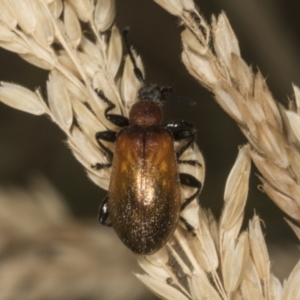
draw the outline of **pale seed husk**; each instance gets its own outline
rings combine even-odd
[[[19,85],[14,84],[5,82],[0,82],[0,101],[7,105],[19,110],[33,114],[38,115],[44,114],[46,111],[46,106],[37,95],[37,94],[32,92],[25,88]]]
[[[64,4],[64,23],[67,37],[69,42],[72,46],[73,48],[77,48],[80,42],[81,38],[81,28],[77,17],[72,7],[66,2]]]
[[[94,13],[94,19],[96,26],[97,30],[101,32],[104,32],[109,29],[114,21],[115,13],[115,1],[113,0],[98,0],[96,4],[95,10]]]

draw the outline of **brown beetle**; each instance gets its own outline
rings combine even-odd
[[[114,124],[122,128],[118,133],[111,131],[97,132],[96,138],[99,145],[111,162],[107,164],[97,164],[93,167],[97,169],[112,167],[108,196],[103,201],[99,210],[99,222],[108,226],[112,226],[123,243],[132,251],[137,254],[148,255],[154,253],[164,246],[175,230],[180,219],[185,223],[188,229],[192,230],[191,226],[180,216],[180,211],[199,195],[202,185],[196,178],[189,174],[178,172],[178,162],[193,165],[201,165],[196,161],[191,160],[185,161],[179,159],[183,152],[194,143],[196,131],[191,125],[183,121],[170,122],[162,126],[162,113],[160,104],[171,96],[171,86],[161,87],[153,85],[146,85],[142,73],[137,67],[124,33],[124,40],[133,65],[136,76],[144,85],[140,90],[138,95],[139,101],[134,104],[130,110],[129,119],[120,115],[108,114],[115,106],[102,92],[98,92],[99,97],[109,105],[105,111],[105,117]],[[195,193],[182,203],[181,196],[180,183],[197,189]],[[115,153],[105,147],[101,141],[115,142]],[[174,149],[174,141],[185,140],[187,141],[176,153]],[[109,215],[111,223],[106,223]]]

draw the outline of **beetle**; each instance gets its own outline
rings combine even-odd
[[[128,119],[124,116],[109,113],[115,108],[115,104],[108,99],[102,91],[97,91],[98,96],[108,105],[104,112],[106,119],[121,128],[119,132],[109,130],[96,133],[96,139],[99,146],[108,158],[109,163],[105,164],[96,163],[93,167],[98,170],[111,167],[111,175],[108,193],[100,205],[98,219],[101,224],[108,226],[112,226],[123,243],[133,252],[140,255],[148,255],[154,253],[164,246],[174,232],[180,219],[184,223],[189,231],[193,230],[192,226],[180,215],[181,211],[200,194],[202,186],[201,182],[191,175],[186,173],[179,173],[177,164],[187,164],[195,166],[201,166],[197,160],[179,160],[183,153],[195,143],[196,131],[192,125],[184,121],[174,121],[162,125],[163,116],[161,104],[172,95],[172,90],[170,86],[159,86],[146,84],[141,71],[137,66],[126,37],[127,31],[123,31],[124,42],[132,63],[135,75],[143,84],[138,93],[138,100],[131,108]],[[192,196],[182,201],[180,183],[196,189]],[[102,141],[115,143],[115,149],[114,154]],[[183,145],[175,152],[174,141],[184,141]]]

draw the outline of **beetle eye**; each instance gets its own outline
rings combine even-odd
[[[139,98],[140,100],[144,100],[148,98],[147,96],[148,92],[147,89],[149,89],[145,86],[146,87],[142,87],[139,92]]]

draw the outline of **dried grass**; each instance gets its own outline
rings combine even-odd
[[[116,244],[117,239],[107,231],[103,231],[97,222],[77,221],[70,214],[59,195],[50,184],[40,176],[31,182],[30,186],[26,189],[17,188],[12,186],[0,189],[0,230],[1,234],[0,243],[0,299],[13,299],[32,300],[47,299],[52,300],[109,299],[113,300],[122,299],[141,299],[145,293],[141,286],[136,286],[136,279],[132,276],[128,276],[132,270],[134,263],[134,259],[126,249]],[[118,289],[112,288],[118,284]]]
[[[171,241],[156,254],[146,257],[138,257],[138,262],[147,274],[136,275],[142,282],[163,299],[298,299],[300,267],[298,263],[283,286],[270,270],[270,260],[258,216],[249,221],[248,231],[241,232],[241,225],[244,218],[244,209],[247,198],[251,158],[261,172],[262,188],[270,197],[295,223],[288,222],[299,237],[300,230],[298,224],[300,220],[299,200],[300,192],[299,144],[300,138],[299,124],[300,90],[294,86],[296,102],[287,110],[275,102],[261,74],[252,71],[241,58],[237,40],[224,13],[212,18],[212,25],[208,24],[196,9],[192,0],[155,0],[169,12],[179,17],[185,29],[182,33],[183,50],[182,59],[188,70],[200,83],[213,92],[218,103],[236,122],[249,141],[249,145],[243,146],[227,180],[224,196],[223,215],[218,222],[209,210],[205,211],[195,203],[186,208],[182,215],[195,227],[196,236],[187,233],[184,228],[179,227]],[[116,128],[104,118],[105,103],[96,96],[95,89],[103,90],[106,96],[117,105],[113,113],[128,116],[129,109],[135,101],[140,84],[134,75],[131,63],[127,56],[123,62],[122,42],[119,31],[113,24],[115,8],[113,0],[100,0],[95,3],[87,0],[67,1],[23,0],[21,9],[18,0],[2,0],[0,8],[0,46],[16,53],[32,64],[50,71],[49,80],[47,84],[48,104],[43,100],[38,91],[34,93],[15,84],[2,83],[0,90],[0,100],[14,108],[34,114],[47,114],[66,133],[71,150],[85,168],[90,178],[101,188],[107,189],[111,172],[107,169],[97,171],[91,167],[96,163],[107,163],[106,158],[96,145],[95,132]],[[203,183],[205,170],[203,158],[197,147],[187,150],[183,159],[196,159],[202,163],[203,169],[180,164],[180,171],[190,173]],[[94,37],[91,41],[82,31],[80,22],[86,23]],[[183,199],[192,193],[191,189],[186,188],[182,190]],[[138,66],[143,70],[140,58],[136,57]]]
[[[300,139],[298,123],[299,119],[300,92],[298,87],[293,86],[295,94],[295,101],[290,103],[289,111],[274,100],[266,84],[265,80],[260,72],[254,73],[241,57],[238,42],[224,12],[217,17],[213,16],[211,26],[207,23],[195,8],[189,9],[184,6],[191,1],[182,1],[182,10],[176,14],[187,28],[181,34],[183,45],[182,60],[189,71],[199,82],[213,92],[218,103],[236,122],[249,141],[250,145],[249,154],[262,175],[262,188],[283,211],[297,222],[300,222],[299,206],[300,192],[299,143]],[[156,1],[164,7],[175,5],[172,1]]]

